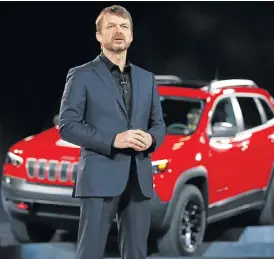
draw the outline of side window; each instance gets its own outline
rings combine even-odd
[[[230,98],[224,98],[217,103],[216,107],[212,116],[211,124],[211,128],[215,123],[226,122],[230,123],[234,126],[237,127],[236,120],[232,104]]]
[[[267,121],[272,119],[274,116],[273,111],[269,104],[263,99],[259,98],[259,100],[264,110],[267,120]]]
[[[262,119],[256,104],[254,99],[251,97],[237,97],[238,102],[240,106],[242,112],[245,130],[247,130],[261,125],[262,123]]]

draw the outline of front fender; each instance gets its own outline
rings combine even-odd
[[[163,228],[166,228],[169,224],[171,220],[171,219],[179,198],[179,196],[185,184],[191,183],[191,181],[201,177],[205,178],[205,179],[207,183],[208,176],[206,168],[203,166],[199,166],[197,167],[191,168],[183,172],[182,173],[178,179],[175,185],[172,198],[170,202],[168,204],[163,222]],[[208,200],[208,195],[206,190],[206,203]]]

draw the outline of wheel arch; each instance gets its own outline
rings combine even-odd
[[[191,168],[183,172],[182,173],[178,179],[174,187],[174,189],[171,201],[168,204],[164,218],[162,227],[165,228],[168,226],[172,216],[172,214],[179,198],[181,192],[183,188],[186,184],[190,184],[194,185],[200,189],[204,198],[206,205],[206,209],[208,206],[208,176],[206,168],[203,166],[199,166],[197,167]],[[207,214],[207,209],[206,212]]]
[[[274,183],[274,163],[273,161],[272,165],[269,178],[266,189],[265,194],[265,201],[266,201],[268,196],[271,191],[272,188],[270,187],[273,187]]]

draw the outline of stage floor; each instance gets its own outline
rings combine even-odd
[[[198,258],[215,258],[213,259],[230,258],[264,257],[266,256],[274,258],[274,228],[262,228],[250,227],[251,223],[247,220],[251,216],[242,215],[242,216],[212,225],[208,228],[204,243],[197,254],[198,257],[188,257],[193,259]],[[21,245],[15,240],[10,230],[10,224],[0,204],[0,259],[75,259],[76,241],[76,235],[68,234],[62,231],[58,231],[53,239],[50,243],[42,244],[27,244]],[[106,248],[105,258],[120,258],[118,247],[116,242],[110,239]],[[160,259],[175,258],[177,257],[163,257],[158,251],[152,236],[152,242],[149,242],[149,258]],[[235,227],[231,228],[232,224]]]

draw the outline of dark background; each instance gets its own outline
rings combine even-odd
[[[87,62],[95,58],[99,53],[99,45],[95,38],[95,21],[99,13],[104,7],[114,4],[121,4],[129,10],[134,20],[134,41],[129,52],[131,62],[157,74],[174,74],[186,79],[196,79],[209,80],[213,79],[217,68],[220,79],[229,78],[246,78],[251,79],[274,95],[272,71],[274,67],[274,3],[268,2],[152,2],[132,2],[125,2],[6,2],[0,2],[0,37],[1,63],[0,127],[1,141],[0,146],[1,162],[8,147],[18,140],[52,126],[52,118],[59,111],[60,100],[64,87],[66,74],[71,67]]]

